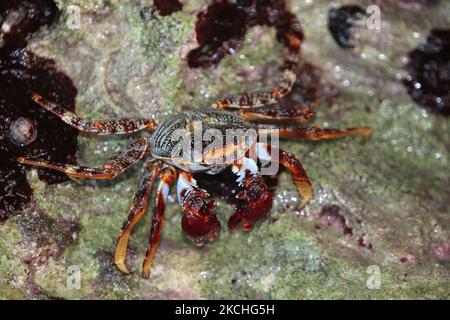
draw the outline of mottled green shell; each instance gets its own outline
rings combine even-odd
[[[222,111],[191,111],[170,116],[161,123],[151,137],[151,145],[152,155],[156,158],[164,159],[171,158],[172,152],[179,141],[179,130],[190,133],[192,147],[194,144],[194,137],[201,132],[201,137],[208,136],[207,132],[212,133],[211,129],[216,130],[222,134],[223,140],[222,142],[224,146],[230,143],[226,138],[231,130],[248,132],[255,129],[253,125],[245,121],[234,113]],[[202,140],[202,147],[205,148],[211,143],[211,140]],[[251,142],[241,151],[245,153],[253,142]]]

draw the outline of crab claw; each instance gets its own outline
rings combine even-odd
[[[236,198],[243,200],[245,202],[239,206],[233,215],[229,218],[228,227],[232,230],[242,223],[242,226],[245,231],[249,231],[256,222],[266,217],[272,206],[272,196],[264,180],[260,174],[252,174],[243,180],[244,189],[237,194]]]
[[[189,190],[183,199],[183,207],[182,228],[186,236],[198,246],[204,245],[208,241],[212,241],[216,239],[220,231],[221,227],[220,223],[216,217],[212,212],[212,210],[216,205],[215,201],[207,198],[208,196],[204,191],[197,188],[194,188]]]

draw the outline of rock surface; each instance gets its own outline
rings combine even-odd
[[[429,113],[412,101],[402,83],[407,54],[425,41],[430,28],[450,26],[448,1],[426,5],[423,0],[412,6],[393,1],[382,1],[381,31],[370,30],[363,26],[354,27],[358,37],[356,47],[350,50],[340,49],[329,34],[326,26],[329,1],[288,1],[290,10],[297,14],[305,33],[302,60],[320,68],[323,85],[339,92],[331,106],[325,97],[318,102],[316,123],[325,127],[371,126],[374,131],[373,139],[365,145],[355,139],[321,142],[282,141],[282,147],[299,156],[313,183],[317,197],[301,212],[296,211],[297,195],[286,171],[280,174],[272,215],[251,232],[230,232],[224,228],[218,240],[201,248],[194,247],[182,236],[180,211],[173,192],[166,210],[167,220],[150,279],[142,279],[139,274],[150,227],[149,213],[136,227],[131,239],[128,262],[134,274],[123,276],[114,266],[112,257],[115,241],[127,212],[141,172],[140,165],[113,181],[70,181],[55,185],[47,185],[38,179],[35,171],[28,171],[28,179],[34,191],[34,201],[23,211],[17,212],[0,225],[0,298],[135,299],[204,299],[425,298],[450,299],[450,204],[449,183],[450,122],[448,117]],[[239,51],[224,58],[217,66],[206,69],[189,69],[186,60],[187,53],[196,46],[194,27],[197,13],[206,6],[206,1],[183,0],[183,9],[164,16],[143,10],[151,1],[84,0],[72,1],[58,0],[61,17],[51,32],[34,37],[28,48],[38,55],[54,59],[59,68],[72,79],[77,89],[77,114],[90,119],[149,116],[157,117],[206,106],[223,97],[243,91],[271,87],[280,63],[281,45],[277,43],[273,29],[259,26],[251,29]],[[77,161],[82,164],[98,165],[128,139],[124,137],[98,137],[80,133]],[[69,29],[67,5],[75,3],[81,7],[81,29]],[[217,211],[224,227],[232,209],[219,199]],[[371,2],[354,0],[365,9]]]

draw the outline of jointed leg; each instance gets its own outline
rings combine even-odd
[[[166,200],[169,193],[170,187],[176,178],[177,176],[177,171],[172,167],[167,167],[162,169],[161,180],[157,190],[156,199],[152,218],[151,227],[151,233],[149,241],[149,245],[146,253],[142,269],[142,276],[147,279],[150,275],[150,270],[153,260],[155,254],[159,243],[162,230],[164,223],[164,213],[166,204]]]
[[[290,92],[292,86],[289,81],[289,87],[281,88],[276,88],[271,91],[267,92],[263,92],[243,93],[232,97],[228,97],[213,104],[212,107],[223,110],[230,109],[245,109],[256,108],[276,103]]]
[[[291,70],[285,70],[283,73],[283,79],[279,86],[267,92],[262,92],[244,93],[236,95],[237,96],[228,97],[213,104],[212,107],[223,110],[228,109],[243,109],[256,108],[273,104],[277,103],[280,99],[289,94],[295,82],[296,78],[295,73]]]
[[[273,108],[269,107],[265,107],[246,109],[241,109],[239,112],[241,117],[250,122],[259,122],[282,123],[302,123],[307,122],[315,117],[315,113],[308,107],[304,106],[293,109]]]
[[[290,93],[297,79],[296,73],[301,51],[301,45],[303,38],[303,33],[298,22],[294,17],[286,16],[282,22],[274,25],[277,30],[277,39],[284,44],[286,48],[286,52],[283,64],[280,69],[281,73],[281,78],[276,87],[269,91],[256,92],[250,93],[242,93],[235,96],[229,97],[214,103],[211,107],[223,110],[235,109],[240,110],[241,117],[249,121],[269,121],[273,120],[295,122],[302,122],[310,120],[314,115],[310,110],[300,110],[296,115],[290,115],[275,111],[269,112],[256,109],[274,104]]]
[[[50,101],[47,100],[35,92],[32,96],[33,100],[45,109],[52,113],[69,125],[81,131],[100,135],[121,134],[127,134],[143,130],[154,131],[156,127],[155,121],[151,119],[122,119],[114,120],[92,121],[86,121],[79,117],[75,114]]]
[[[286,60],[282,69],[283,73],[282,79],[277,87],[268,92],[243,93],[236,96],[226,98],[212,105],[212,107],[223,110],[239,110],[240,116],[244,119],[250,122],[271,122],[280,123],[293,122],[302,123],[311,120],[316,114],[306,106],[300,106],[294,109],[272,108],[272,105],[279,102],[282,98],[288,95],[291,91],[296,79],[295,69],[297,65],[298,56],[296,52],[292,53],[290,58]]]
[[[158,173],[159,168],[157,163],[148,163],[145,168],[144,173],[140,181],[139,186],[133,200],[128,217],[124,222],[116,244],[114,255],[114,261],[120,271],[127,274],[130,273],[125,263],[127,249],[131,231],[135,225],[145,213],[149,196],[151,192],[154,181]]]
[[[366,141],[370,139],[372,133],[372,129],[368,127],[357,127],[344,129],[340,129],[322,128],[318,126],[310,127],[294,127],[282,126],[282,127],[271,125],[258,125],[258,132],[262,134],[275,134],[281,137],[286,138],[296,138],[300,139],[316,141],[326,139],[336,139],[351,136],[357,136],[361,137]]]
[[[284,62],[284,64],[281,69],[282,73],[281,80],[276,87],[270,91],[262,92],[244,93],[221,100],[213,104],[212,107],[223,110],[228,109],[238,109],[242,110],[261,107],[276,103],[282,98],[289,94],[296,80],[295,70],[298,64],[300,49],[300,39],[299,42],[295,50],[291,50]]]
[[[130,143],[127,148],[118,152],[108,159],[106,163],[101,168],[93,168],[75,165],[50,162],[43,161],[21,157],[16,160],[20,163],[52,169],[62,172],[72,177],[79,178],[102,179],[111,179],[115,177],[144,157],[147,154],[149,146],[149,141],[145,138],[138,138]]]
[[[300,57],[301,45],[304,36],[298,20],[292,14],[287,14],[282,17],[281,21],[275,22],[267,20],[267,24],[275,27],[277,40],[285,46],[286,50],[285,57],[281,68],[282,74],[281,80],[275,88],[268,92],[264,92],[247,94],[242,94],[235,97],[231,97],[220,101],[212,106],[221,109],[231,109],[254,108],[274,103],[283,97],[290,93],[296,79],[295,71]]]
[[[306,172],[302,166],[300,162],[294,155],[284,151],[271,145],[266,144],[262,143],[257,143],[257,155],[261,160],[266,161],[275,161],[279,163],[285,167],[290,170],[292,177],[294,183],[302,199],[298,209],[302,209],[313,197],[314,193],[311,182],[310,182]]]

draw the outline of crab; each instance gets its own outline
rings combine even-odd
[[[276,163],[288,169],[301,199],[299,209],[303,208],[313,197],[314,193],[312,185],[305,170],[295,156],[270,143],[261,142],[259,138],[263,135],[273,134],[283,138],[318,140],[357,136],[367,139],[372,134],[369,127],[357,127],[345,129],[333,129],[316,126],[308,127],[294,125],[312,120],[315,114],[308,106],[300,107],[294,112],[285,112],[269,107],[289,94],[296,79],[295,69],[301,40],[287,34],[291,48],[281,69],[282,78],[272,90],[264,92],[244,93],[221,100],[207,108],[190,111],[170,116],[160,122],[151,118],[87,121],[37,93],[32,93],[32,99],[39,105],[69,125],[83,132],[101,135],[129,134],[141,131],[146,133],[135,139],[108,159],[104,165],[96,168],[70,164],[49,162],[45,160],[21,157],[17,159],[18,163],[57,170],[75,178],[112,179],[145,158],[144,172],[133,200],[128,216],[124,222],[117,240],[114,252],[114,261],[118,269],[128,275],[130,271],[126,264],[126,254],[131,232],[145,212],[154,183],[159,178],[154,204],[149,242],[142,268],[142,276],[148,279],[164,223],[164,212],[171,185],[177,182],[177,197],[182,209],[181,227],[186,236],[199,246],[216,239],[222,227],[213,210],[216,204],[207,191],[197,185],[194,174],[201,171],[214,175],[231,166],[241,190],[236,196],[244,203],[229,218],[228,225],[231,230],[240,227],[248,231],[259,221],[265,218],[271,210],[272,195],[264,181],[257,162]],[[188,142],[183,145],[189,147],[198,144],[194,133],[200,129],[201,134],[212,132],[224,134],[229,128],[245,134],[239,139],[202,139],[200,145],[206,152],[189,152],[188,156],[178,157],[174,156],[178,144],[174,136],[183,131]],[[219,148],[203,148],[213,140]]]

